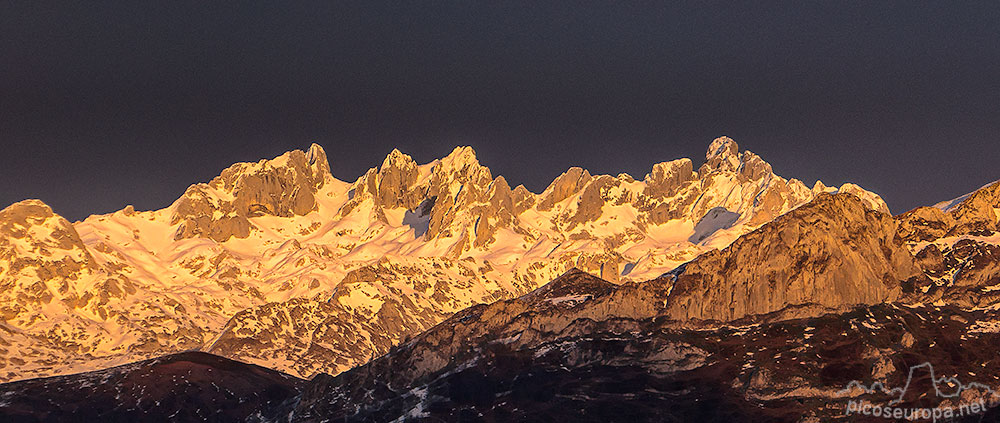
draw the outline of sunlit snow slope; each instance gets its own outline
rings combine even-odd
[[[306,377],[318,372],[339,373],[369,359],[470,305],[520,296],[575,266],[613,282],[651,279],[709,250],[722,248],[741,235],[813,199],[820,192],[839,191],[817,182],[812,189],[797,180],[781,178],[759,157],[725,137],[714,140],[697,172],[689,158],[659,163],[640,181],[628,175],[593,175],[580,168],[570,168],[539,194],[492,175],[469,147],[460,147],[444,158],[421,165],[397,150],[353,183],[334,178],[323,149],[314,143],[307,151],[291,151],[273,159],[232,165],[210,182],[193,185],[169,207],[154,211],[136,211],[131,207],[71,224],[38,200],[19,201],[0,212],[0,382],[93,369],[190,349],[199,349]],[[838,189],[859,196],[869,207],[889,213],[880,197],[850,183]]]

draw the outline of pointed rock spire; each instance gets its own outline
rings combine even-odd
[[[418,175],[417,163],[409,156],[394,148],[384,160],[377,174],[376,188],[377,192],[373,192],[378,204],[387,208],[393,208],[401,206],[411,209],[417,206],[422,199],[410,188],[416,183]]]
[[[706,162],[702,168],[709,171],[716,170],[722,170],[735,171],[740,165],[738,144],[729,137],[723,136],[712,141],[706,153]]]
[[[313,169],[314,174],[323,179],[326,175],[331,175],[331,171],[327,156],[324,149],[319,145],[313,142],[306,153],[306,159],[309,167]]]
[[[586,170],[579,167],[571,167],[552,182],[542,194],[544,197],[539,204],[538,208],[543,211],[551,209],[557,203],[569,197],[583,189],[592,179],[591,174]]]

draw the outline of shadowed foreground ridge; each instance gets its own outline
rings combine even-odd
[[[268,369],[201,352],[186,352],[88,373],[33,379],[0,385],[0,420],[14,422],[77,421],[103,422],[174,421],[263,421],[275,419],[277,410],[293,398],[305,384],[303,380]]]

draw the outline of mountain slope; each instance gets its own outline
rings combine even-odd
[[[946,304],[924,305],[932,297],[913,288],[927,282],[897,234],[892,217],[865,208],[860,200],[849,194],[825,195],[737,240],[723,251],[708,253],[656,280],[614,285],[576,269],[520,298],[473,307],[458,313],[374,361],[334,377],[321,375],[314,378],[290,413],[292,421],[426,419],[452,421],[476,420],[727,421],[826,421],[845,417],[850,400],[885,401],[892,398],[848,389],[852,381],[905,387],[908,368],[930,359],[944,375],[958,374],[989,386],[1000,383],[1000,374],[992,364],[1000,319],[995,302],[984,308],[965,308]],[[971,389],[955,400],[910,396],[899,407],[958,407],[961,403],[1000,401],[989,391]],[[789,268],[789,262],[802,271],[775,276],[767,269]],[[809,288],[811,295],[780,294]],[[982,414],[964,416],[976,422]]]
[[[307,377],[321,371],[335,373],[362,363],[468,306],[521,296],[574,266],[616,283],[652,279],[708,251],[726,246],[736,238],[830,190],[818,182],[812,190],[797,180],[781,178],[759,157],[725,137],[713,140],[699,169],[688,158],[659,163],[640,181],[628,175],[592,175],[584,169],[571,168],[538,194],[511,185],[481,165],[470,147],[457,148],[446,157],[423,165],[397,150],[352,183],[336,180],[322,148],[289,152],[273,159],[232,165],[211,181],[193,185],[167,209],[138,212],[131,207],[70,224],[39,202],[18,203],[0,213],[0,281],[4,332],[12,334],[0,343],[0,381],[80,371],[191,349],[201,349]],[[869,208],[888,211],[879,197],[848,183],[838,190],[858,195]]]
[[[865,207],[857,198],[849,194],[822,194],[819,198],[738,239],[725,249],[706,253],[672,272],[675,281],[667,315],[675,319],[706,319],[727,321],[754,314],[764,314],[780,310],[790,305],[810,303],[829,308],[867,304],[877,304],[896,300],[901,294],[901,282],[922,278],[922,273],[901,240],[896,237],[896,223],[891,216]]]
[[[214,342],[237,349],[276,352],[301,364],[341,360],[335,349],[363,348],[365,342],[385,344],[385,355],[335,376],[322,374],[279,395],[282,401],[258,401],[258,411],[236,408],[242,401],[207,402],[214,406],[270,421],[518,420],[545,421],[568,419],[612,421],[790,421],[869,420],[865,415],[849,415],[851,400],[882,404],[898,399],[900,408],[958,407],[970,403],[997,404],[1000,399],[989,387],[1000,384],[992,353],[1000,324],[1000,299],[990,292],[995,250],[987,243],[964,237],[933,257],[925,251],[939,244],[924,242],[916,257],[909,252],[918,244],[903,242],[898,219],[868,207],[864,199],[847,193],[817,195],[815,199],[756,228],[719,251],[711,251],[659,277],[645,281],[610,282],[575,268],[528,293],[417,322],[421,315],[394,314],[411,306],[382,306],[371,323],[378,333],[354,325],[362,321],[341,302],[299,299],[252,308],[238,314]],[[40,379],[0,385],[0,412],[15,408],[26,419],[48,412],[24,404],[70,403],[55,385],[36,385]],[[420,279],[390,280],[414,272],[382,261],[350,273],[341,286],[372,279],[389,287],[420,283]],[[949,378],[945,389],[962,395],[946,398],[935,392],[928,373],[911,373],[929,366]],[[937,256],[945,270],[958,272],[950,284],[939,285],[941,278],[930,265]],[[185,380],[162,382],[200,401],[205,391],[192,391]],[[997,418],[997,409],[960,416],[956,422]],[[106,420],[135,415],[128,405],[102,414]],[[259,345],[281,338],[296,342],[281,350]],[[902,387],[900,391],[866,391],[858,386]],[[408,333],[398,344],[389,339],[394,330]],[[241,336],[263,328],[285,331]],[[416,334],[410,326],[427,324],[430,328]],[[952,300],[977,297],[975,305]],[[328,316],[330,321],[313,321],[310,316]],[[961,388],[949,381],[974,382]],[[64,380],[91,380],[81,374]]]
[[[898,236],[905,241],[931,282],[920,285],[920,292],[933,304],[952,304],[967,308],[992,307],[1000,298],[1000,220],[1000,180],[950,201],[943,202],[931,207],[920,207],[896,217],[899,222]]]

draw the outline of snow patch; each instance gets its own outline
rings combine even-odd
[[[547,299],[547,301],[555,305],[558,305],[566,303],[570,305],[574,305],[588,300],[594,297],[590,294],[580,294],[578,295],[574,295],[564,296],[552,298]]]

